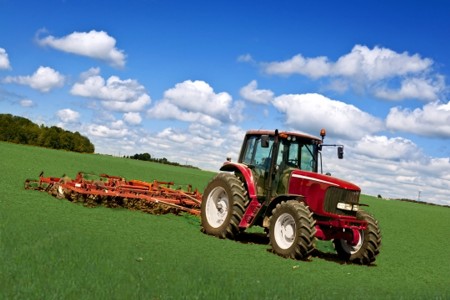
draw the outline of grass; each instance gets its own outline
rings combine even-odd
[[[318,242],[319,254],[309,262],[284,259],[269,252],[266,239],[256,233],[247,235],[246,242],[222,240],[201,234],[199,218],[187,215],[179,216],[169,215],[157,216],[122,209],[88,208],[38,192],[22,189],[25,178],[36,178],[43,169],[48,176],[60,176],[64,173],[73,178],[77,171],[124,176],[129,179],[154,180],[172,180],[180,184],[190,183],[202,191],[214,173],[107,156],[80,154],[12,144],[0,143],[0,187],[0,299],[299,299],[450,299],[450,208],[395,201],[389,201],[363,196],[362,202],[369,204],[368,210],[378,218],[383,235],[382,248],[375,266],[369,267],[341,263],[336,257],[329,242]]]

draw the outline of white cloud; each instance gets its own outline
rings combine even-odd
[[[168,139],[174,142],[178,143],[182,143],[186,142],[188,138],[186,134],[176,132],[174,129],[170,128],[166,128],[161,132],[157,134],[157,137],[162,139],[164,140]]]
[[[56,115],[60,120],[61,122],[66,123],[74,123],[78,121],[80,116],[80,114],[76,111],[69,109],[64,109],[57,111]]]
[[[188,80],[181,83],[176,84],[175,87],[168,90],[164,93],[164,99],[165,99],[183,109],[194,112],[198,112],[220,117],[226,115],[232,102],[232,98],[229,94],[224,92],[216,94],[210,85],[203,81],[198,80],[194,81]]]
[[[407,98],[419,99],[427,101],[435,101],[445,89],[444,76],[432,73],[433,60],[426,58],[422,58],[417,54],[411,55],[406,52],[398,53],[387,48],[375,47],[370,50],[367,46],[355,45],[350,53],[342,56],[335,62],[330,61],[327,57],[322,56],[310,58],[306,58],[299,54],[285,61],[277,62],[261,63],[263,71],[269,74],[289,76],[295,74],[300,74],[315,79],[327,77],[331,82],[327,87],[342,92],[351,87],[359,91],[365,90],[379,98],[390,100],[401,100]],[[387,87],[398,85],[398,81],[402,82],[398,88]]]
[[[130,79],[122,80],[116,76],[111,76],[106,80],[99,75],[99,69],[93,68],[82,74],[80,82],[74,84],[71,89],[71,94],[84,97],[97,99],[102,101],[102,105],[109,110],[125,112],[135,112],[143,110],[147,105],[151,103],[151,98],[146,92],[145,87],[140,84],[135,80]]]
[[[129,112],[124,114],[124,121],[128,123],[129,124],[133,125],[137,125],[141,123],[142,122],[142,118],[140,114],[135,112]]]
[[[100,124],[92,124],[87,127],[87,131],[89,135],[91,135],[95,137],[106,138],[110,138],[115,139],[122,138],[126,137],[129,133],[128,129],[126,128],[119,128],[116,123],[116,127],[113,123],[111,126],[108,126]]]
[[[410,55],[407,52],[399,53],[386,48],[375,47],[371,50],[367,46],[355,45],[350,53],[339,58],[336,63],[332,66],[331,75],[350,77],[364,77],[371,81],[375,81],[392,77],[421,73],[429,69],[434,62],[430,59],[426,58],[422,59],[418,54]]]
[[[33,107],[35,105],[33,101],[29,99],[23,99],[21,100],[20,100],[19,104],[21,105],[19,106],[26,107]]]
[[[97,153],[107,153],[115,155],[129,155],[147,152],[156,158],[160,158],[164,157],[171,161],[177,162],[183,164],[185,163],[197,166],[206,170],[217,171],[229,155],[235,162],[239,154],[239,150],[244,136],[244,132],[240,127],[230,124],[212,128],[198,123],[192,123],[186,128],[182,127],[170,126],[156,132],[145,131],[135,128],[127,128],[125,122],[120,120],[105,124],[94,124],[86,127],[87,134],[96,147]],[[113,138],[114,142],[110,142]]]
[[[116,67],[124,67],[126,57],[123,51],[116,48],[116,40],[103,31],[92,30],[88,32],[74,32],[66,36],[60,38],[56,38],[50,35],[43,38],[37,38],[37,42],[42,46],[47,46],[66,52],[89,57],[91,58],[103,60]]]
[[[216,94],[210,85],[203,81],[194,81],[189,80],[176,84],[175,87],[168,90],[164,93],[164,98],[148,111],[149,118],[164,119],[174,119],[189,122],[199,122],[208,126],[217,126],[224,122],[229,122],[239,117],[241,108],[238,102],[237,106],[233,107],[232,99],[230,95],[224,92]]]
[[[383,125],[382,121],[371,115],[362,111],[356,107],[339,101],[329,99],[319,94],[293,94],[291,95],[283,95],[275,98],[273,105],[282,113],[284,113],[286,118],[285,123],[297,130],[307,132],[318,132],[322,128],[326,128],[329,133],[334,136],[343,137],[350,140],[358,139],[368,134],[374,133],[383,129]]]
[[[420,107],[413,110],[407,108],[403,109],[399,107],[392,107],[386,119],[386,125],[388,129],[412,133],[419,135],[444,138],[450,138],[450,101],[446,104],[442,104],[438,102],[427,103],[422,109]]]
[[[389,138],[385,136],[365,136],[355,144],[352,150],[356,153],[375,158],[388,159],[393,161],[408,160],[419,159],[423,158],[423,154],[416,144],[409,140],[401,137]]]
[[[163,100],[159,102],[147,112],[148,117],[156,119],[167,119],[178,120],[186,122],[199,123],[211,127],[220,125],[221,121],[215,118],[202,113],[195,112],[191,112],[182,110],[175,105],[171,103],[167,100]]]
[[[11,69],[11,67],[7,52],[6,51],[4,48],[0,48],[0,69]]]
[[[149,137],[146,141],[151,148],[155,150],[155,156],[166,157],[171,160],[195,165],[207,170],[218,171],[220,167],[226,159],[227,156],[231,156],[236,160],[245,133],[239,127],[234,125],[222,126],[215,128],[208,127],[197,123],[198,124],[192,124],[186,129],[166,128],[162,131],[156,134],[155,138]]]
[[[307,76],[313,78],[318,78],[329,75],[331,71],[331,65],[327,58],[322,56],[314,58],[305,58],[300,54],[299,54],[285,61],[279,62],[263,63],[263,68],[265,72],[269,74],[282,75],[286,75],[299,74]]]
[[[149,104],[151,103],[151,99],[149,95],[148,94],[145,94],[138,96],[138,98],[130,100],[129,102],[121,101],[102,101],[102,105],[106,108],[115,111],[125,112],[130,111],[135,111],[133,112],[141,111]]]
[[[237,59],[238,62],[250,62],[250,63],[254,62],[254,61],[251,55],[249,54],[242,54],[244,55],[240,55]]]
[[[383,86],[374,89],[374,95],[380,98],[390,100],[401,100],[411,98],[428,101],[436,100],[437,96],[445,89],[445,84],[443,76],[436,76],[436,79],[426,78],[409,78],[402,80],[399,90],[389,89]]]
[[[331,62],[327,58],[323,56],[312,58],[305,58],[300,54],[296,55],[290,59],[280,62],[263,63],[263,68],[266,73],[271,74],[282,75],[301,74],[313,78],[328,76],[359,77],[363,77],[370,81],[374,81],[397,76],[420,73],[429,69],[433,63],[431,59],[423,59],[417,54],[411,56],[406,52],[400,54],[386,48],[375,47],[371,50],[367,46],[355,45],[350,53],[340,57],[335,63]]]
[[[273,100],[274,94],[271,90],[257,89],[257,82],[256,80],[252,80],[249,84],[240,89],[240,96],[249,101],[257,103],[266,104],[270,103]]]
[[[38,90],[42,92],[48,92],[53,89],[64,85],[65,77],[58,72],[51,68],[47,67],[40,66],[33,75],[29,76],[20,76],[12,77],[14,76],[9,76],[4,79],[4,82],[9,83],[13,83],[25,85],[29,86],[34,89]]]

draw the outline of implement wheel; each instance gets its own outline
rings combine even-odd
[[[358,211],[356,217],[360,220],[365,220],[368,224],[366,230],[359,230],[359,238],[357,244],[353,246],[343,239],[336,239],[333,241],[337,254],[341,259],[359,264],[369,265],[375,261],[377,255],[379,254],[381,242],[381,233],[376,219],[369,214],[363,211]]]
[[[218,173],[209,183],[204,192],[201,207],[201,219],[202,231],[208,234],[216,236],[220,238],[228,238],[233,239],[239,232],[239,224],[243,216],[248,200],[247,193],[242,182],[233,174],[229,173]]]
[[[309,209],[304,203],[293,200],[280,202],[271,213],[273,213],[270,218],[269,233],[269,237],[273,252],[283,257],[289,258],[306,260],[310,258],[311,254],[315,247],[315,222]]]

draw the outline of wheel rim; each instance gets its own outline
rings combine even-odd
[[[208,223],[211,227],[216,228],[220,227],[225,221],[227,217],[229,209],[229,199],[227,194],[224,188],[220,187],[215,187],[207,197],[206,210],[205,210]]]
[[[342,239],[340,240],[342,248],[345,252],[351,255],[357,252],[361,249],[364,239],[364,231],[360,230],[359,233],[359,238],[357,244],[353,246],[348,243],[347,241]]]
[[[274,230],[274,234],[275,240],[278,246],[282,249],[288,249],[294,243],[295,239],[296,225],[295,220],[291,214],[284,213],[278,217],[275,224]]]

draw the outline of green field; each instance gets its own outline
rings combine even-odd
[[[318,242],[319,250],[310,262],[283,259],[269,252],[266,238],[257,232],[246,236],[244,241],[221,240],[201,233],[199,218],[188,215],[165,215],[157,216],[123,209],[89,208],[52,197],[48,194],[24,189],[23,184],[26,178],[36,178],[43,169],[47,176],[75,175],[79,171],[119,175],[130,179],[153,180],[172,180],[179,184],[191,183],[202,191],[214,173],[108,156],[73,153],[0,142],[0,299],[450,299],[450,208],[395,201],[390,201],[364,196],[362,202],[369,204],[367,210],[379,220],[383,236],[381,252],[374,266],[370,267],[340,263],[328,242]]]

